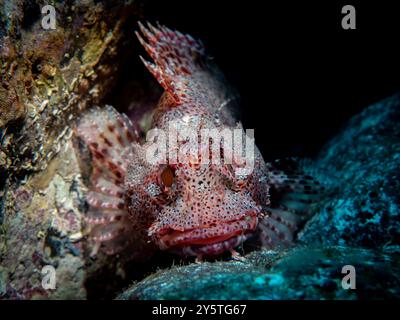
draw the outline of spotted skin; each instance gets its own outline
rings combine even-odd
[[[187,158],[185,162],[150,163],[145,156],[151,142],[142,142],[129,119],[110,106],[102,108],[94,108],[80,118],[76,132],[89,148],[93,159],[90,190],[87,196],[89,210],[86,216],[87,232],[93,245],[93,255],[102,250],[108,254],[127,253],[135,256],[146,255],[156,248],[199,258],[206,256],[217,256],[240,245],[252,235],[257,235],[262,245],[271,248],[290,245],[300,222],[307,216],[309,204],[318,192],[318,186],[312,178],[296,173],[289,175],[275,168],[273,164],[266,163],[256,147],[254,170],[249,174],[237,177],[234,171],[242,166],[233,159],[231,163],[200,163],[186,154]],[[203,45],[189,36],[165,27],[139,24],[141,33],[135,33],[153,62],[140,58],[163,88],[164,92],[155,110],[152,127],[167,131],[171,122],[176,121],[178,128],[194,128],[200,137],[201,128],[217,128],[220,132],[225,129],[243,129],[231,108],[235,97],[221,73],[206,54]],[[179,141],[175,148],[183,151],[187,141]],[[270,195],[270,191],[278,195],[276,203]],[[221,145],[221,154],[227,152]],[[200,144],[200,150],[208,147]]]

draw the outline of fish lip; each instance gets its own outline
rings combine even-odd
[[[169,249],[171,251],[181,255],[188,256],[206,256],[210,257],[219,255],[226,251],[230,250],[238,246],[248,239],[251,236],[252,232],[245,232],[241,234],[233,236],[223,241],[202,245],[191,245],[179,247],[173,247]]]
[[[162,250],[167,250],[179,253],[185,255],[199,255],[201,251],[206,256],[208,251],[211,255],[216,255],[224,251],[226,251],[243,243],[256,228],[258,224],[258,218],[256,212],[250,212],[239,219],[223,222],[210,227],[198,227],[183,231],[171,229],[173,228],[164,229],[162,233],[160,232],[156,238],[156,242]],[[215,230],[222,226],[228,228],[228,231],[219,232]],[[195,234],[208,229],[211,231],[212,236],[210,236],[206,233]]]

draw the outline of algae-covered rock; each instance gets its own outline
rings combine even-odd
[[[83,110],[92,105],[100,103],[106,94],[113,88],[119,68],[124,63],[131,48],[126,46],[126,35],[123,29],[126,25],[128,18],[134,16],[136,10],[133,1],[93,1],[53,2],[56,24],[55,29],[43,29],[42,20],[45,16],[41,11],[47,3],[43,1],[6,1],[0,8],[0,63],[1,67],[0,104],[0,127],[6,134],[1,134],[1,158],[10,160],[3,162],[2,172],[19,176],[44,170],[60,149],[69,136],[71,124]]]
[[[74,144],[73,131],[75,121],[84,110],[95,104],[103,104],[103,100],[114,87],[120,68],[133,53],[132,38],[137,16],[138,1],[23,1],[4,1],[0,5],[0,63],[1,67],[0,106],[0,299],[34,299],[38,298],[73,299],[87,298],[93,290],[86,285],[101,274],[103,278],[94,291],[104,296],[124,277],[118,260],[100,256],[95,260],[89,259],[85,244],[83,218],[86,209],[85,198],[85,179],[88,175],[84,171],[78,150]],[[44,266],[53,266],[55,271],[56,289],[45,290],[42,285],[42,270]],[[56,29],[44,29],[41,22],[44,16],[41,11],[46,4],[52,5],[55,11]]]
[[[247,256],[247,261],[243,262],[232,261],[224,262],[193,264],[181,267],[174,267],[168,270],[161,271],[136,284],[118,296],[118,299],[361,299],[366,298],[373,299],[400,298],[400,269],[399,260],[372,250],[341,247],[326,247],[324,248],[297,248],[281,254],[271,251],[260,251],[254,252]],[[342,268],[346,265],[354,265],[356,272],[356,289],[343,289],[342,280],[346,274],[342,274]]]
[[[314,166],[321,175],[320,180],[328,179],[332,182],[331,193],[316,209],[316,214],[300,235],[302,242],[308,244],[318,243],[322,244],[356,246],[375,248],[384,248],[400,246],[400,95],[398,94],[367,108],[360,114],[354,117],[340,134],[329,143],[321,153]]]

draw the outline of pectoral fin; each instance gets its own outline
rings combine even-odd
[[[294,160],[279,162],[272,164],[268,164],[269,172],[269,179],[271,204],[266,217],[261,220],[259,225],[260,231],[260,238],[263,245],[270,248],[281,247],[286,247],[292,245],[296,234],[303,225],[313,214],[312,205],[321,200],[325,192],[325,187],[318,181],[309,175],[305,174]]]

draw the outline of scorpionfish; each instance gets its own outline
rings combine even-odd
[[[148,254],[155,249],[167,250],[185,256],[193,256],[199,259],[220,255],[227,251],[237,255],[235,249],[251,237],[256,237],[261,245],[268,248],[286,247],[292,244],[299,226],[309,215],[309,206],[318,196],[321,187],[314,179],[295,170],[289,173],[280,169],[275,163],[266,163],[257,147],[254,148],[254,169],[248,174],[234,174],[244,164],[239,162],[200,163],[188,157],[188,161],[159,163],[149,162],[146,153],[151,141],[143,141],[137,127],[125,114],[121,114],[110,106],[93,108],[81,116],[76,129],[77,135],[89,149],[92,161],[90,188],[87,195],[88,211],[85,216],[88,237],[92,246],[92,255],[100,251],[109,254]],[[221,72],[207,55],[201,42],[187,35],[160,25],[155,26],[139,24],[141,33],[136,32],[138,39],[154,63],[140,59],[165,90],[153,112],[152,128],[167,130],[171,121],[196,130],[199,136],[202,128],[233,129],[243,129],[230,106],[234,97]],[[184,140],[177,143],[178,149],[189,142]],[[221,145],[220,154],[228,153]]]

